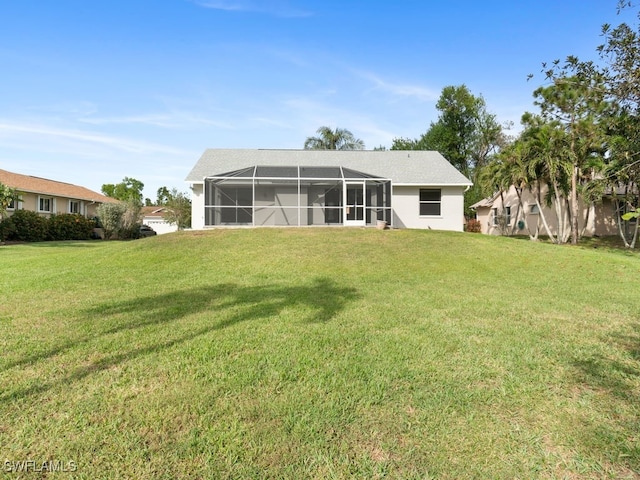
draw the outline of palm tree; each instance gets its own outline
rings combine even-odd
[[[362,150],[365,148],[364,143],[361,139],[356,139],[352,133],[348,129],[336,128],[334,132],[330,127],[322,126],[317,131],[318,137],[309,137],[305,140],[304,149],[315,150]]]

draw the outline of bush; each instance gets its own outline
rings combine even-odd
[[[465,230],[466,232],[477,233],[481,233],[481,223],[479,220],[475,219],[471,219],[466,222]]]
[[[0,221],[0,241],[5,241],[11,238],[15,232],[15,227],[11,218],[11,216]]]
[[[48,235],[48,220],[35,212],[27,210],[18,210],[10,217],[14,227],[14,232],[9,236],[8,240],[15,240],[29,242],[37,242],[46,240]]]
[[[141,206],[133,202],[121,202],[119,203],[104,203],[98,207],[97,213],[104,230],[105,239],[117,238],[122,240],[129,239],[134,239],[139,237],[139,219]]]
[[[95,225],[95,221],[78,214],[57,214],[51,216],[48,221],[49,227],[49,231],[48,240],[85,240],[90,239]]]

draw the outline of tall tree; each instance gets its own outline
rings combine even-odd
[[[128,177],[124,177],[123,181],[117,184],[103,184],[101,190],[104,195],[126,202],[132,202],[141,206],[143,203],[143,196],[142,192],[144,185],[141,181]]]
[[[314,137],[308,137],[304,143],[304,149],[311,150],[362,150],[366,147],[361,139],[357,139],[349,130],[340,128],[333,130],[329,127],[325,126],[321,126],[317,131],[318,136]]]
[[[486,103],[483,97],[473,95],[465,85],[444,87],[435,108],[440,112],[437,121],[431,123],[429,129],[418,139],[395,138],[391,150],[434,150],[438,151],[467,177],[472,178],[475,168],[481,166],[507,142],[502,127],[497,121],[495,116],[487,111]]]
[[[578,223],[579,215],[578,192],[580,180],[587,181],[590,177],[586,168],[593,164],[592,159],[599,155],[603,155],[606,142],[604,124],[601,120],[609,105],[605,99],[604,76],[589,62],[581,62],[575,57],[568,57],[563,67],[550,69],[546,74],[553,84],[539,88],[534,92],[535,102],[541,109],[541,115],[544,120],[554,123],[566,133],[566,148],[561,153],[571,164],[569,204],[570,208],[570,231],[572,244],[577,244],[579,237]]]

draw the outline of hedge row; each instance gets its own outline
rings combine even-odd
[[[25,210],[18,210],[10,217],[6,218],[0,222],[0,241],[20,241],[29,242],[69,240],[86,240],[91,238],[96,224],[96,219],[88,219],[81,215],[75,214],[55,214],[48,218],[39,215],[33,211]]]

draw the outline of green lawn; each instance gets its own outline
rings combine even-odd
[[[637,478],[640,474],[640,254],[604,248],[577,248],[460,233],[319,228],[238,230],[180,233],[129,242],[64,242],[0,247],[0,383],[0,476],[34,478],[46,473],[8,472],[22,461],[53,461],[75,472],[57,472],[51,478],[446,478]]]

